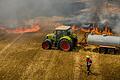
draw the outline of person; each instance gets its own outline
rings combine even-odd
[[[86,56],[87,68],[87,72],[88,76],[91,71],[90,70],[90,68],[92,63],[92,59],[91,61],[90,56]]]

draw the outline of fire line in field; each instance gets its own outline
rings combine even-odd
[[[30,26],[32,27],[26,27],[26,26],[14,29],[8,29],[7,32],[10,33],[25,33],[32,32],[36,32],[40,30],[40,25],[38,24],[34,24],[32,25]]]

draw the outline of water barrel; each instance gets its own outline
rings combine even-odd
[[[95,35],[89,34],[87,38],[87,43],[91,45],[105,46],[111,46],[116,47],[120,47],[120,37],[119,36],[115,36],[101,35]]]

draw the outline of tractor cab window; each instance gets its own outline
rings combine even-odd
[[[56,35],[61,35],[62,33],[62,31],[56,31]]]
[[[63,31],[59,30],[57,30],[56,33],[56,38],[58,39],[63,35]]]
[[[67,32],[67,36],[68,35],[72,34],[72,30],[70,28]]]

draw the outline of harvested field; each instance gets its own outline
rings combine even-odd
[[[1,35],[0,46],[1,51],[0,54],[0,79],[3,80],[85,80],[89,78],[92,80],[107,80],[105,79],[114,80],[119,80],[120,78],[120,56],[118,55],[114,55],[106,54],[106,55],[88,51],[84,51],[83,49],[78,50],[74,50],[70,52],[65,52],[58,50],[54,49],[50,50],[44,50],[41,48],[41,44],[44,37],[44,34],[40,32],[37,32],[35,33],[14,34],[6,34],[2,36]],[[94,73],[89,76],[86,75],[86,68],[85,57],[86,55],[90,55],[92,58],[93,60],[92,71]],[[77,57],[80,59],[76,60],[76,58]],[[4,39],[2,38],[3,36],[4,38]]]
[[[20,38],[14,41],[14,44],[11,40],[8,44],[4,45],[4,44],[2,41],[0,46],[2,46],[1,49],[5,47],[10,44],[12,44],[6,48],[6,49],[1,52],[0,57],[0,79],[3,80],[17,80],[21,79],[24,80],[28,79],[35,80],[37,79],[42,80],[50,80],[48,79],[54,80],[52,79],[61,80],[65,80],[67,79],[72,80],[73,78],[73,66],[72,53],[63,53],[62,51],[56,50],[49,50],[47,51],[42,49],[41,46],[40,37],[41,39],[42,34],[36,33],[29,33],[25,34],[22,34]],[[13,37],[9,36],[9,40],[10,39]],[[6,39],[8,40],[8,36]],[[14,35],[16,36],[15,33]]]
[[[109,12],[111,15],[109,15],[113,21],[113,22],[110,23],[114,23],[114,21],[117,21],[116,23],[119,23],[119,19],[115,19],[120,12],[119,3],[119,0],[115,0],[116,2],[112,3],[113,0],[107,0],[106,2],[110,2],[107,6],[103,5],[100,4],[102,3],[104,3],[104,0],[71,0],[70,4],[68,4],[64,3],[65,2],[60,3],[65,5],[59,8],[60,4],[58,3],[51,6],[54,6],[49,8],[51,9],[47,11],[43,9],[44,5],[47,10],[47,5],[42,4],[42,7],[36,6],[38,8],[42,9],[41,14],[38,13],[39,9],[35,9],[35,11],[31,12],[35,8],[29,7],[34,5],[36,4],[32,4],[31,0],[30,2],[31,2],[30,6],[28,4],[29,9],[23,7],[22,6],[20,10],[13,12],[16,5],[11,8],[11,14],[14,13],[18,15],[12,15],[19,18],[21,14],[25,13],[29,20],[22,21],[24,24],[26,23],[30,25],[35,21],[35,22],[39,23],[40,30],[38,32],[24,33],[8,33],[0,30],[0,80],[120,80],[120,51],[116,54],[101,54],[96,51],[92,51],[97,48],[94,46],[90,46],[90,45],[86,47],[80,46],[80,45],[72,51],[68,52],[61,51],[54,48],[50,50],[43,50],[41,45],[43,40],[46,35],[47,34],[53,32],[54,28],[62,24],[58,22],[68,23],[67,22],[67,21],[73,23],[71,22],[76,22],[76,18],[78,22],[82,21],[89,22],[89,17],[90,19],[90,23],[91,21],[92,23],[91,18],[95,20],[98,17],[103,20],[103,19],[106,15],[107,13],[103,11],[105,11]],[[88,76],[86,70],[86,56],[88,55],[92,58],[93,62],[91,69],[92,73]],[[6,2],[4,2],[5,7],[1,6],[1,8],[6,8],[5,12],[6,13],[2,13],[0,21],[7,25],[2,18],[6,18],[7,19],[11,17],[13,17],[12,16],[8,14],[10,16],[4,15],[8,12],[10,11],[6,9],[7,7],[9,9],[10,5],[6,4]],[[83,33],[79,31],[76,31],[77,35],[78,35],[79,41],[84,37]],[[112,14],[116,14],[115,18],[110,16],[113,16],[112,15]],[[119,26],[116,27],[117,31],[119,32]],[[5,27],[0,27],[5,29],[2,29],[6,31],[7,31]],[[37,5],[41,5],[37,2],[38,0],[37,1],[32,1],[38,3],[37,4]],[[17,28],[16,21],[15,22],[16,26],[12,26],[16,28]],[[63,1],[68,1],[69,3],[69,0],[60,0]],[[97,11],[98,7],[101,11]],[[115,3],[119,4],[116,6],[113,6],[117,4]],[[103,12],[105,15],[101,15]],[[47,17],[51,15],[53,16],[51,17]],[[102,1],[101,3],[99,4],[100,1]],[[55,13],[59,13],[58,15]],[[95,4],[97,3],[100,5]],[[100,13],[97,15],[95,14]],[[115,27],[116,25],[112,26]],[[11,21],[10,24],[12,24]],[[85,42],[85,40],[82,41]],[[84,19],[85,16],[85,21]],[[8,22],[9,24],[9,19]],[[26,30],[26,25],[25,28]]]

